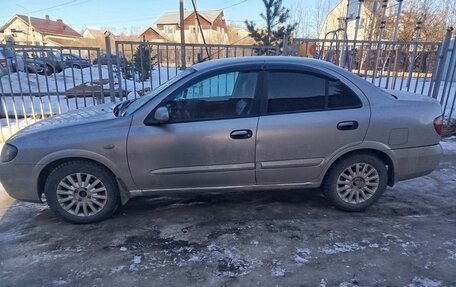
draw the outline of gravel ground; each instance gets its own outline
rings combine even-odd
[[[0,285],[5,286],[420,286],[456,286],[456,140],[452,139],[446,145],[446,154],[438,170],[428,176],[400,183],[388,189],[379,202],[364,213],[349,213],[338,211],[327,204],[319,190],[250,192],[242,192],[219,194],[179,195],[157,198],[143,198],[132,200],[110,220],[93,225],[73,225],[61,221],[45,205],[15,202],[5,197],[0,203]]]

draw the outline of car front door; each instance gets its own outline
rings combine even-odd
[[[271,69],[267,74],[266,86],[267,98],[264,102],[259,122],[257,138],[256,159],[256,175],[258,184],[307,183],[316,179],[322,171],[329,157],[337,151],[362,142],[366,133],[370,116],[370,108],[363,94],[357,94],[345,83],[340,80],[318,73],[297,70],[293,71],[276,69]]]
[[[231,70],[198,77],[176,90],[159,103],[151,112],[148,118],[153,115],[158,108],[165,107],[169,114],[169,121],[161,124],[132,124],[128,140],[128,158],[133,179],[140,190],[179,189],[213,187],[240,186],[255,184],[255,142],[258,119],[258,101],[255,101],[260,73],[254,70]]]

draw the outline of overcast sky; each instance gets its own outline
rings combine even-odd
[[[23,14],[43,18],[47,14],[53,20],[60,18],[66,23],[78,31],[86,27],[98,28],[103,27],[113,27],[119,32],[125,27],[127,32],[132,28],[141,29],[148,26],[152,26],[157,18],[165,11],[177,11],[179,7],[179,0],[50,0],[46,1],[38,0],[0,0],[0,23],[3,24],[14,14]],[[242,25],[245,19],[256,21],[261,25],[261,19],[259,14],[265,9],[261,0],[198,0],[198,9],[224,9],[226,20]],[[307,5],[309,5],[309,9],[314,7],[318,1],[325,1],[323,0],[300,0]],[[191,0],[184,0],[185,9],[193,10]],[[292,2],[300,1],[298,0],[283,0],[285,7],[290,6]]]

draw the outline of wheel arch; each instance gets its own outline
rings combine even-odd
[[[388,186],[393,186],[395,182],[394,173],[394,163],[390,156],[385,152],[377,149],[371,148],[363,148],[359,149],[352,150],[342,154],[336,158],[331,162],[326,170],[325,169],[323,180],[337,163],[346,158],[354,155],[365,154],[372,155],[380,159],[387,167],[388,183],[387,181]]]
[[[44,192],[44,188],[46,180],[51,172],[58,166],[66,162],[73,161],[86,161],[94,164],[99,166],[103,168],[111,174],[115,180],[117,184],[123,206],[129,200],[130,196],[129,191],[122,179],[118,176],[118,172],[117,172],[110,166],[106,164],[101,161],[91,158],[83,156],[69,156],[67,157],[55,158],[43,165],[41,170],[38,173],[37,180],[36,184],[37,184],[36,188],[38,194],[38,198],[40,198]]]

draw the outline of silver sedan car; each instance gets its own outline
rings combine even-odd
[[[7,192],[18,200],[40,202],[43,193],[51,209],[66,220],[76,223],[90,223],[108,218],[132,197],[167,192],[257,189],[321,188],[329,201],[338,208],[349,211],[362,211],[374,203],[383,193],[387,185],[393,186],[396,182],[428,174],[438,166],[442,151],[439,143],[442,126],[440,105],[437,101],[423,96],[383,90],[376,87],[359,77],[327,62],[309,59],[289,57],[245,57],[209,61],[194,65],[150,93],[135,100],[78,110],[44,120],[22,130],[7,141],[1,153],[0,179]]]

